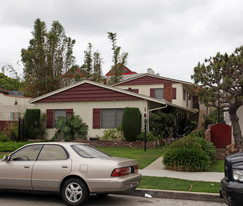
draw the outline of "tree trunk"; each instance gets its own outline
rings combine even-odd
[[[233,130],[233,134],[235,142],[235,147],[236,149],[240,149],[243,148],[243,140],[241,132],[241,129],[239,123],[239,119],[236,113],[237,109],[236,110],[234,109],[230,109],[230,111],[229,111],[232,124]]]

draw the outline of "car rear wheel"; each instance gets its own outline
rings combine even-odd
[[[77,178],[73,178],[69,179],[63,184],[61,194],[62,192],[62,197],[67,204],[72,206],[76,206],[80,205],[86,201],[89,196],[89,192],[87,187],[83,181]]]

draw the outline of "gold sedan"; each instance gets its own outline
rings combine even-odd
[[[104,195],[111,193],[133,189],[135,189],[141,181],[142,177],[138,172],[138,165],[137,160],[112,157],[86,144],[69,142],[51,142],[45,143],[35,143],[26,145],[17,150],[9,155],[4,157],[0,164],[0,189],[15,190],[57,192],[61,194],[65,202],[69,205],[80,205],[87,200],[91,193]]]

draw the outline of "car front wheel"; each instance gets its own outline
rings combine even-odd
[[[61,194],[62,192],[62,197],[67,204],[72,206],[76,206],[80,205],[86,201],[89,196],[89,192],[87,187],[83,181],[77,178],[73,178],[69,179],[63,184]]]

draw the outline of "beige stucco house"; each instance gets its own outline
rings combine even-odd
[[[30,100],[33,98],[28,98],[23,96],[22,92],[16,91],[10,91],[2,89],[0,89],[0,133],[5,127],[6,123],[11,121],[15,121],[22,117],[26,110],[26,109],[35,107],[34,106],[34,105],[29,103],[29,99]]]
[[[114,86],[126,90],[132,91],[141,94],[159,99],[164,99],[169,102],[175,105],[182,107],[186,109],[192,110],[198,114],[197,119],[199,127],[201,127],[204,120],[204,116],[206,116],[209,112],[207,107],[199,102],[197,94],[197,90],[192,83],[184,81],[174,79],[160,76],[159,74],[155,74],[152,69],[148,69],[148,73],[130,75],[130,79],[128,74],[124,80],[112,86]]]
[[[116,128],[121,125],[123,111],[125,107],[138,107],[142,115],[142,129],[143,127],[144,114],[149,115],[149,111],[168,107],[172,107],[176,108],[178,112],[193,113],[194,111],[179,105],[174,104],[164,99],[159,99],[130,91],[125,90],[122,88],[101,84],[87,80],[84,80],[55,91],[36,98],[30,101],[35,107],[40,109],[42,113],[47,114],[47,134],[46,138],[51,139],[55,132],[54,124],[57,117],[61,115],[65,116],[72,114],[80,115],[82,119],[89,127],[88,138],[100,136],[103,136],[103,131],[107,129]]]
[[[33,105],[28,102],[33,98],[24,97],[22,93],[23,92],[14,91],[10,91],[1,89],[0,92],[0,120],[3,121],[17,120],[20,116],[21,118],[25,112],[27,108],[33,108]]]

